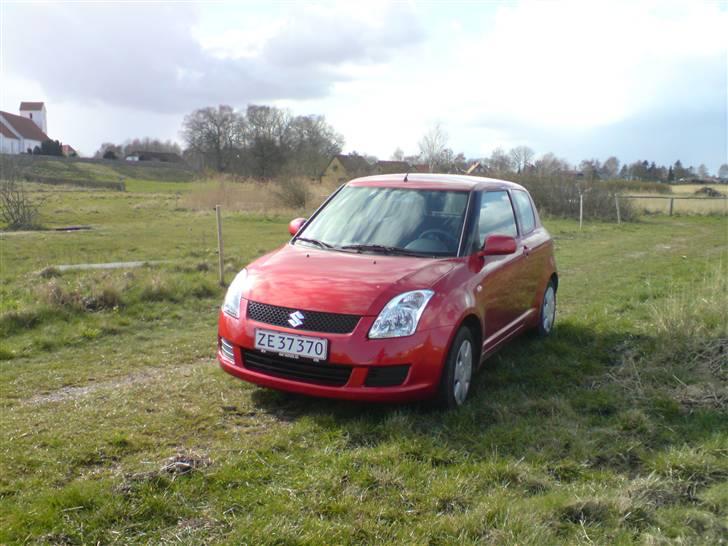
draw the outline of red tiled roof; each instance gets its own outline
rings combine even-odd
[[[48,136],[31,120],[17,115],[2,111],[0,111],[0,115],[2,115],[7,123],[20,134],[23,138],[40,141],[48,140]]]
[[[43,109],[44,103],[42,102],[21,102],[19,111],[38,111]]]
[[[338,154],[334,157],[340,161],[340,162],[349,173],[356,172],[369,172],[370,166],[364,157],[357,155]]]
[[[7,127],[5,125],[3,122],[0,122],[0,132],[4,137],[13,139],[18,140],[19,140],[13,132]]]

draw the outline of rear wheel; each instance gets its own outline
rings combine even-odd
[[[454,409],[462,405],[465,401],[470,389],[474,367],[474,357],[476,353],[472,334],[467,327],[461,327],[457,333],[450,348],[442,374],[436,401],[438,406],[447,409]]]

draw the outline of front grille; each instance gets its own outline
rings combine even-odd
[[[288,358],[270,354],[266,354],[256,351],[244,351],[243,356],[244,360],[243,364],[245,368],[268,375],[308,383],[332,386],[344,386],[348,381],[352,370],[351,366],[329,364],[325,363],[315,363],[311,361]]]
[[[290,327],[289,318],[292,313],[299,312],[303,315],[302,323],[296,328],[303,330],[319,332],[344,334],[352,332],[358,323],[360,317],[355,315],[341,314],[302,310],[271,305],[250,301],[248,301],[247,315],[249,319],[268,324],[286,327]]]
[[[406,378],[409,371],[410,365],[397,365],[395,366],[381,366],[369,368],[365,382],[365,386],[370,387],[388,387],[401,385]]]

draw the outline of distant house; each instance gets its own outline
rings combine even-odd
[[[404,161],[383,160],[370,164],[363,156],[339,154],[334,156],[320,177],[320,182],[332,185],[341,184],[357,177],[370,175],[383,174],[408,173],[412,171],[412,167],[408,162]]]
[[[128,161],[154,161],[163,162],[180,163],[184,161],[182,157],[177,154],[168,152],[132,151],[124,157]]]
[[[8,112],[0,111],[0,152],[10,154],[31,153],[36,146],[40,147],[42,142],[49,139],[46,133],[47,125],[45,105],[41,102],[22,102],[20,106],[20,116]]]
[[[79,155],[78,154],[75,149],[71,146],[67,144],[63,144],[62,147],[62,152],[65,157],[76,157]]]
[[[480,161],[475,161],[477,162],[472,163],[465,172],[465,174],[470,175],[486,174],[486,170]]]
[[[382,160],[375,163],[373,167],[373,174],[385,174],[406,173],[411,170],[410,164],[404,161]]]
[[[320,177],[320,182],[334,185],[343,183],[353,178],[370,174],[372,167],[363,156],[353,155],[338,154],[332,158],[328,165]]]

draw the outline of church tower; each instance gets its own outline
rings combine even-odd
[[[43,102],[21,102],[20,107],[20,116],[30,119],[45,133],[47,134],[47,118],[45,106]]]

